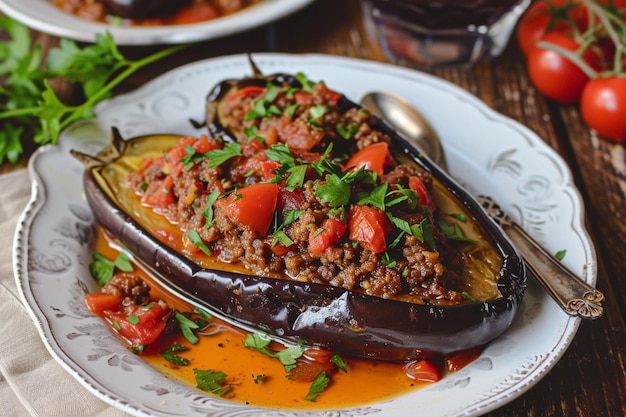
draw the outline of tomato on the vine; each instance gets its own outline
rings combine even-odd
[[[554,31],[571,33],[577,30],[582,31],[586,29],[587,25],[587,15],[586,10],[580,3],[570,0],[544,0],[533,3],[526,11],[520,19],[517,29],[517,40],[522,53],[526,56],[528,56],[539,40],[548,33]]]
[[[589,127],[593,129],[601,136],[605,138],[617,141],[626,141],[626,76],[621,77],[615,76],[610,77],[593,79],[588,82],[582,93],[580,106],[583,119]]]
[[[573,102],[579,99],[584,87],[589,80],[589,76],[577,65],[561,54],[551,49],[536,46],[529,55],[527,64],[529,76],[532,82],[539,91],[546,96],[556,101],[564,103]],[[573,52],[577,51],[580,47],[579,43],[562,32],[552,32],[544,36],[541,40]],[[593,50],[589,49],[584,52],[582,59],[594,69],[599,69],[602,61],[598,53]]]

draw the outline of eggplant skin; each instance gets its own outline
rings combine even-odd
[[[111,163],[95,158],[85,165],[84,182],[86,199],[99,223],[140,259],[159,273],[162,285],[175,293],[187,298],[217,315],[243,327],[258,329],[292,342],[303,341],[309,345],[321,347],[347,355],[380,360],[402,361],[437,355],[446,355],[484,345],[504,332],[511,324],[522,301],[525,285],[525,273],[523,264],[512,246],[478,204],[460,189],[456,190],[456,194],[483,225],[502,253],[503,259],[499,288],[503,296],[490,302],[479,302],[450,306],[428,306],[375,297],[337,287],[296,281],[259,277],[231,272],[203,269],[194,262],[158,241],[115,201],[115,193],[107,192],[107,185],[101,172],[117,160],[123,160],[125,150],[134,148],[116,136],[116,151],[108,154],[116,155]],[[419,157],[413,147],[399,141],[400,147],[413,158]],[[448,186],[452,186],[447,177],[439,177]]]

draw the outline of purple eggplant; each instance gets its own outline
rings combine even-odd
[[[235,271],[226,265],[213,267],[203,266],[160,242],[152,231],[166,226],[167,221],[141,205],[136,195],[125,187],[125,178],[136,166],[140,156],[159,155],[177,142],[178,136],[147,136],[125,140],[114,130],[112,144],[94,157],[72,152],[85,163],[84,185],[86,198],[100,224],[144,262],[158,272],[163,286],[242,327],[264,331],[284,340],[321,347],[347,355],[382,360],[402,361],[437,355],[446,355],[484,345],[500,335],[509,328],[522,301],[526,283],[526,272],[521,258],[502,231],[483,210],[480,204],[444,172],[422,155],[410,142],[399,136],[382,121],[378,121],[377,128],[389,135],[394,154],[432,174],[446,193],[468,212],[472,221],[479,225],[502,261],[498,276],[497,288],[501,296],[489,301],[444,305],[417,304],[396,299],[382,298],[330,285],[258,276]],[[210,133],[226,140],[236,140],[237,132],[232,131],[220,111],[220,102],[233,89],[252,85],[265,86],[269,83],[300,85],[297,77],[286,74],[263,76],[257,74],[251,78],[223,81],[208,94],[207,123]],[[342,96],[337,105],[345,109],[359,106]]]

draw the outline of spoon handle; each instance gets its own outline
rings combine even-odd
[[[601,304],[605,297],[601,292],[589,285],[570,271],[560,262],[552,256],[516,223],[512,221],[490,197],[481,196],[479,199],[489,214],[505,231],[513,243],[521,253],[527,267],[549,294],[567,314],[587,319],[598,319],[603,313],[603,308]]]

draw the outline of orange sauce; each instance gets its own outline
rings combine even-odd
[[[236,402],[259,407],[278,409],[319,410],[361,406],[391,399],[411,392],[429,384],[409,379],[404,370],[405,364],[343,357],[348,369],[347,374],[340,370],[331,375],[331,382],[314,402],[305,399],[310,387],[310,382],[291,381],[280,361],[245,346],[244,341],[248,333],[213,316],[211,331],[206,334],[198,334],[199,342],[193,345],[178,333],[164,337],[154,345],[139,354],[145,361],[168,377],[191,386],[196,387],[194,369],[220,371],[227,375],[225,383],[233,388],[225,397]],[[163,299],[170,307],[182,312],[192,312],[194,307],[159,286],[139,263],[134,263],[135,273],[143,277],[150,286],[152,299]],[[119,252],[120,245],[99,227],[95,250],[110,259],[114,259]],[[188,366],[177,366],[164,359],[159,353],[176,344],[186,346],[188,350],[174,353],[189,360]],[[467,362],[478,357],[478,353]]]

